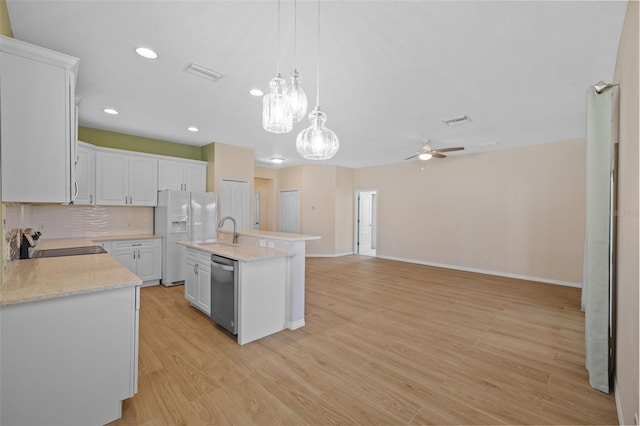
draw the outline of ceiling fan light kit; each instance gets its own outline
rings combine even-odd
[[[440,159],[448,157],[442,154],[444,152],[448,152],[459,151],[464,150],[464,147],[453,147],[445,148],[434,150],[429,143],[425,143],[418,152],[411,156],[404,159],[405,160],[409,160],[417,157],[419,160],[424,161],[430,160],[432,158],[438,158]]]

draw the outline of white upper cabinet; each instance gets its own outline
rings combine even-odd
[[[129,156],[129,186],[130,204],[141,206],[157,206],[157,193],[158,189],[157,180],[158,160],[154,158],[150,158],[141,156]]]
[[[95,152],[92,145],[91,145],[78,141],[77,152],[76,172],[77,194],[73,204],[80,205],[90,205],[95,204]]]
[[[165,190],[205,192],[206,188],[206,162],[191,160],[160,159],[158,166],[158,190]]]
[[[0,36],[0,120],[2,187],[2,202],[42,202],[65,203],[73,201],[75,194],[76,135],[77,129],[74,95],[78,59],[11,38]]]
[[[96,204],[101,205],[157,206],[157,159],[150,156],[125,154],[124,151],[103,149],[96,149]]]

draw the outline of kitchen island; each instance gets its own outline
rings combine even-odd
[[[238,266],[237,300],[238,344],[244,344],[286,328],[295,329],[304,326],[304,285],[305,241],[320,238],[306,235],[258,231],[249,231],[239,232],[238,244],[232,244],[233,234],[218,230],[218,241],[201,243],[186,241],[177,243],[187,247],[186,260],[187,278],[185,282],[185,296],[193,306],[211,316],[211,291],[209,259],[212,254],[236,261]],[[198,283],[196,289],[192,283]]]
[[[121,417],[121,401],[137,393],[139,289],[141,280],[108,254],[89,254],[85,255],[17,260],[13,261],[0,289],[0,424],[22,425],[49,424],[79,425],[108,423]],[[94,244],[86,240],[55,240],[55,248],[80,247]]]

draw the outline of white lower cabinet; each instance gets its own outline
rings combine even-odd
[[[112,241],[110,251],[111,255],[135,274],[147,284],[148,281],[158,281],[161,277],[161,248],[160,239],[155,239]],[[105,246],[105,250],[109,251]]]
[[[121,417],[121,401],[131,397],[137,392],[139,309],[139,287],[126,287],[5,306],[0,307],[0,321],[2,325],[2,344],[0,350],[2,373],[0,377],[0,425],[95,425],[109,423]]]
[[[193,306],[208,315],[211,313],[211,277],[210,254],[191,249],[186,249],[186,267],[185,290],[185,298],[190,301]]]

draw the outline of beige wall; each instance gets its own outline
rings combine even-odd
[[[336,167],[335,211],[335,233],[334,254],[350,254],[354,253],[354,224],[355,218],[354,214],[355,196],[354,183],[353,185],[354,170],[342,167]]]
[[[226,178],[232,179],[245,180],[249,183],[249,195],[250,200],[249,215],[249,225],[254,223],[253,213],[254,173],[254,151],[250,149],[216,142],[202,147],[201,150],[202,159],[207,162],[207,191],[211,191],[220,192],[221,181]]]
[[[336,177],[335,166],[309,165],[303,167],[303,182],[300,200],[301,210],[300,220],[301,226],[301,233],[309,235],[319,235],[321,239],[307,242],[306,248],[308,254],[335,254],[335,218],[336,212],[335,207]]]
[[[633,414],[640,412],[638,387],[639,369],[639,265],[639,222],[640,218],[639,193],[639,129],[638,125],[639,109],[639,58],[638,54],[639,48],[639,2],[633,1],[628,3],[628,8],[618,52],[614,81],[621,84],[620,97],[620,129],[618,186],[617,279],[617,323],[616,376],[617,386],[616,397],[621,408],[620,424],[633,424]]]
[[[428,161],[423,168],[418,160],[395,165],[354,170],[355,189],[376,189],[378,193],[378,255],[382,256],[524,276],[551,281],[577,284],[581,282],[584,224],[584,202],[585,146],[583,141],[567,141]]]

